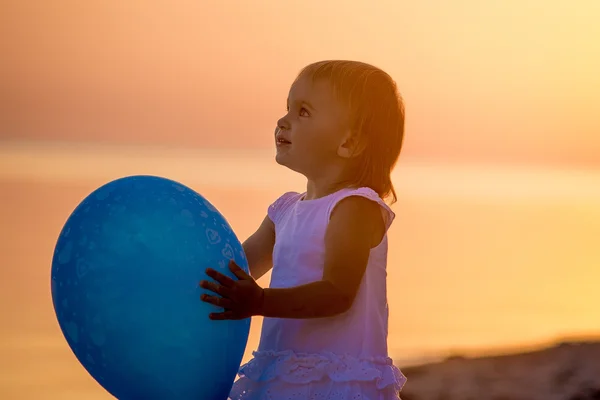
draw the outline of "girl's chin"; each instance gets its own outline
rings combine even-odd
[[[278,148],[276,153],[275,158],[276,162],[282,165],[285,165],[286,162],[289,158],[287,153],[288,153],[287,149],[282,149]]]
[[[275,160],[279,165],[284,166],[289,168],[288,164],[287,164],[286,160],[283,159],[279,157],[276,157]]]

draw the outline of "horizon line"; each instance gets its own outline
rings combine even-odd
[[[305,188],[306,182],[304,177],[278,165],[274,159],[275,149],[209,149],[138,145],[120,145],[101,143],[30,141],[0,141],[0,178],[11,179],[33,179],[50,181],[109,180],[132,175],[155,175],[190,183],[218,187],[254,189],[269,189],[274,187]],[[401,191],[407,195],[438,196],[478,199],[489,201],[531,200],[564,201],[583,200],[600,201],[600,170],[546,166],[499,164],[472,162],[436,162],[405,158],[400,160],[392,175],[395,186],[405,188]]]

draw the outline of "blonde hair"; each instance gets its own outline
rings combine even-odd
[[[296,79],[308,77],[313,80],[324,79],[330,82],[337,98],[347,106],[350,118],[350,129],[357,141],[361,151],[356,157],[358,171],[353,184],[370,187],[383,199],[391,198],[392,203],[398,200],[391,179],[391,173],[399,157],[403,141],[405,113],[403,101],[395,82],[387,73],[376,67],[362,62],[339,60],[328,60],[311,64],[302,69]]]

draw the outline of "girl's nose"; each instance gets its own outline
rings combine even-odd
[[[286,118],[287,117],[282,117],[277,121],[277,125],[278,129],[283,130],[288,130],[290,126],[289,127],[289,123]]]

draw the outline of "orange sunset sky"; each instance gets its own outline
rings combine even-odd
[[[600,167],[600,1],[527,0],[385,1],[311,0],[296,2],[258,0],[248,1],[174,1],[24,0],[2,2],[0,17],[0,64],[1,138],[124,142],[190,147],[251,148],[271,146],[273,124],[284,111],[288,87],[298,70],[307,63],[328,58],[360,59],[382,67],[397,80],[407,104],[407,138],[404,156],[424,159],[562,164]]]

